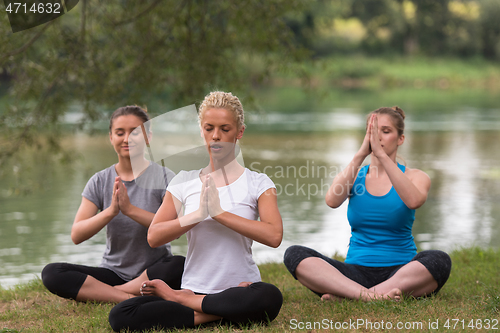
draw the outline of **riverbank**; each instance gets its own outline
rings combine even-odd
[[[273,82],[275,86],[288,85],[290,79],[295,78],[299,82],[297,77],[301,74],[308,74],[310,79],[308,83],[313,87],[328,85],[332,87],[347,89],[377,89],[412,88],[418,89],[429,88],[434,88],[442,90],[453,89],[484,89],[494,91],[500,90],[500,63],[479,58],[431,57],[420,57],[388,56],[382,57],[359,55],[341,55],[306,61],[300,64],[297,70],[288,72],[284,75],[278,77]]]
[[[437,296],[420,300],[406,298],[399,302],[379,301],[368,303],[353,301],[338,303],[320,301],[318,297],[293,279],[284,266],[276,263],[260,265],[263,280],[275,284],[283,293],[284,303],[279,316],[267,326],[253,325],[242,329],[251,332],[278,332],[300,330],[313,331],[323,329],[343,331],[374,331],[383,332],[401,328],[407,331],[476,331],[500,329],[500,269],[499,264],[500,250],[474,248],[452,251],[453,267],[449,281]],[[108,314],[113,305],[94,303],[79,303],[59,298],[51,294],[45,289],[39,279],[9,290],[0,290],[0,332],[112,332],[108,322]],[[212,324],[195,331],[228,332],[241,331],[234,328]],[[177,332],[193,332],[193,330],[177,330]]]
[[[384,57],[354,55],[350,56],[333,56],[316,60],[306,61],[296,66],[280,72],[262,86],[256,88],[255,101],[264,114],[268,112],[292,113],[310,110],[322,112],[330,110],[334,107],[353,107],[368,111],[379,105],[391,105],[400,104],[404,110],[420,114],[428,112],[451,112],[463,106],[479,106],[489,109],[498,108],[497,96],[500,91],[500,63],[477,58],[466,59],[438,57],[404,57],[400,56]],[[257,73],[263,65],[252,70]]]

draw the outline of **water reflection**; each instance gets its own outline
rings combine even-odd
[[[279,194],[279,205],[283,218],[285,231],[283,244],[276,250],[254,243],[254,256],[257,262],[280,261],[286,248],[293,244],[300,244],[314,248],[325,254],[346,254],[350,234],[350,230],[346,217],[347,204],[335,210],[325,206],[324,197],[333,176],[347,165],[363,140],[364,115],[357,109],[336,109],[329,113],[288,115],[272,114],[263,120],[249,118],[249,128],[241,143],[246,167],[266,173],[275,181]],[[425,170],[432,178],[432,187],[427,203],[417,211],[413,234],[420,249],[436,248],[446,250],[472,245],[500,247],[500,208],[496,203],[500,201],[500,149],[496,146],[500,138],[500,113],[489,110],[476,113],[466,109],[455,114],[409,118],[407,138],[399,153],[408,166]],[[105,237],[103,232],[77,246],[72,243],[70,237],[71,224],[81,200],[81,192],[92,174],[114,163],[116,159],[112,147],[104,144],[107,140],[106,134],[90,137],[80,133],[65,139],[82,158],[67,171],[68,167],[46,160],[42,166],[36,158],[29,163],[36,164],[31,173],[34,180],[41,178],[51,187],[44,191],[36,191],[25,196],[14,196],[6,190],[6,183],[0,184],[0,264],[3,269],[0,275],[0,285],[5,288],[37,276],[47,262],[64,261],[98,266],[104,249]],[[170,155],[193,147],[196,143],[185,138],[185,147],[164,140],[164,153]],[[173,251],[178,254],[186,254],[186,240],[182,238],[173,242]]]

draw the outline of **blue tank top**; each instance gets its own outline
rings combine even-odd
[[[416,255],[416,247],[412,234],[412,227],[415,217],[415,210],[409,209],[401,199],[393,186],[388,193],[382,196],[373,196],[366,190],[365,181],[369,166],[364,166],[360,170],[351,190],[347,215],[351,228],[351,237],[348,251],[345,262],[350,264],[354,264],[372,267],[381,267],[406,264]],[[405,166],[398,163],[400,170],[405,172]]]

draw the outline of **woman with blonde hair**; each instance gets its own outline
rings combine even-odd
[[[242,137],[245,129],[243,108],[238,98],[230,93],[215,91],[206,96],[199,109],[199,125],[210,161],[206,167],[198,170],[180,172],[172,181],[167,190],[166,198],[153,220],[148,233],[148,242],[154,248],[186,234],[188,242],[188,249],[182,283],[182,290],[176,291],[160,280],[144,281],[140,293],[145,296],[124,301],[113,308],[109,316],[111,326],[116,332],[126,328],[133,331],[157,328],[163,329],[189,327],[218,320],[235,324],[266,323],[273,320],[279,313],[282,303],[282,294],[276,286],[261,281],[259,270],[252,257],[251,244],[255,241],[273,247],[278,247],[282,240],[283,230],[281,216],[278,209],[275,186],[267,175],[251,171],[240,165],[236,159],[237,140]],[[184,215],[179,214],[184,205]]]

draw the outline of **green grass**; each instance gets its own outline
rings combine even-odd
[[[284,303],[279,316],[267,326],[257,325],[242,328],[228,327],[215,324],[186,332],[199,331],[232,332],[248,331],[253,332],[274,332],[293,331],[292,328],[304,325],[304,330],[316,331],[327,326],[337,331],[389,331],[386,326],[392,323],[394,331],[398,322],[408,327],[400,331],[430,331],[429,326],[443,332],[456,331],[486,331],[487,319],[490,319],[490,329],[497,319],[496,329],[500,329],[500,250],[474,248],[452,251],[453,267],[449,281],[437,296],[423,299],[404,298],[401,302],[377,301],[368,304],[357,301],[348,301],[340,303],[328,302],[321,302],[318,297],[293,279],[282,264],[275,263],[260,265],[263,280],[275,284],[283,293]],[[19,286],[11,290],[0,290],[0,333],[13,332],[112,332],[108,322],[108,314],[113,305],[96,303],[79,303],[59,298],[46,291],[39,279],[28,284]],[[479,319],[483,327],[478,330]],[[470,325],[473,319],[474,330]],[[344,329],[339,328],[343,323]]]
[[[500,79],[500,63],[489,61],[480,58],[468,59],[437,57],[404,57],[400,56],[388,57],[378,57],[359,55],[350,56],[332,56],[314,61],[306,62],[301,65],[305,71],[311,74],[312,78],[321,82],[343,87],[342,86],[354,84],[354,87],[371,88],[375,89],[408,86],[416,88],[433,87],[441,89],[458,88],[469,88],[473,86],[483,88],[499,88],[498,84]]]
[[[297,71],[275,76],[268,85],[257,90],[257,101],[262,110],[287,113],[304,112],[329,112],[334,108],[349,108],[360,109],[364,113],[375,109],[380,106],[400,105],[404,110],[414,114],[424,114],[428,112],[454,112],[459,109],[470,107],[489,109],[498,109],[498,94],[500,90],[500,63],[488,61],[483,59],[431,58],[420,57],[410,58],[396,56],[392,58],[374,57],[359,55],[351,56],[334,56],[313,61],[304,62],[298,65],[303,73],[308,73],[309,80],[304,81],[298,80]]]

